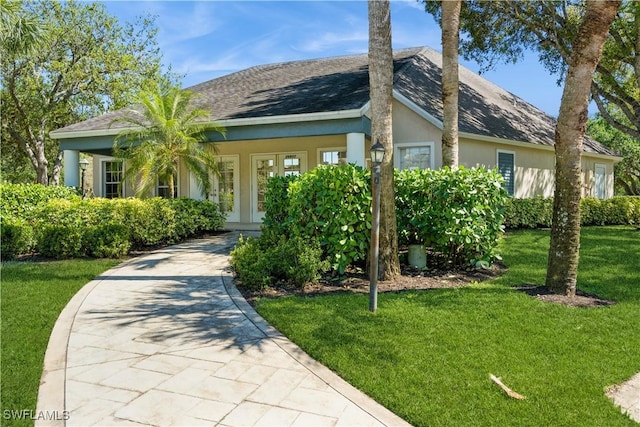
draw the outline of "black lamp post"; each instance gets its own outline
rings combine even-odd
[[[380,180],[381,166],[385,153],[385,148],[378,140],[370,149],[370,156],[372,164],[373,180],[372,193],[373,197],[372,206],[372,221],[370,251],[371,256],[370,263],[370,285],[369,292],[370,296],[369,303],[369,310],[374,313],[377,308],[377,286],[378,278],[379,238],[380,216]]]
[[[81,170],[81,188],[82,198],[84,199],[86,196],[86,172],[89,162],[88,160],[83,158],[79,162],[79,166]]]

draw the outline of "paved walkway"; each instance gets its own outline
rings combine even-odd
[[[237,240],[238,233],[228,233],[209,239],[197,240],[163,249],[128,261],[108,271],[85,286],[64,309],[54,328],[45,357],[45,368],[39,393],[37,414],[48,413],[59,420],[39,421],[35,425],[78,426],[144,426],[349,425],[408,425],[404,421],[351,386],[329,370],[315,361],[265,322],[245,301],[234,286],[228,266],[228,253]]]
[[[53,330],[45,357],[45,365],[38,398],[37,414],[58,420],[38,420],[35,426],[237,426],[340,425],[359,426],[380,425],[401,426],[407,423],[354,388],[314,360],[270,326],[250,307],[235,288],[228,266],[228,254],[238,238],[238,233],[229,233],[209,239],[197,240],[166,248],[128,261],[106,272],[83,287],[62,312]],[[625,413],[640,422],[640,373],[623,385],[611,389],[609,394]]]

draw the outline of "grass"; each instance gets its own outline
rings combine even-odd
[[[72,296],[85,284],[104,271],[120,262],[112,260],[71,260],[67,261],[24,262],[10,262],[2,264],[1,301],[1,392],[2,424],[9,422],[4,415],[6,411],[35,410],[44,356],[52,329],[60,313]],[[33,425],[33,420],[10,420],[10,425]],[[63,408],[47,408],[51,410],[60,410]]]
[[[629,426],[635,424],[620,412],[604,394],[605,387],[624,381],[640,370],[640,274],[638,268],[640,249],[640,231],[630,227],[595,227],[582,229],[578,288],[618,302],[615,306],[590,308],[565,307],[542,302],[511,288],[521,284],[544,284],[549,237],[549,231],[510,232],[503,244],[504,259],[509,268],[505,275],[493,281],[475,284],[465,288],[379,294],[379,311],[374,314],[368,312],[368,295],[347,294],[258,300],[257,307],[259,313],[312,356],[412,424],[418,426],[542,426]],[[527,397],[524,401],[509,399],[489,378],[490,373],[500,377],[506,385]]]

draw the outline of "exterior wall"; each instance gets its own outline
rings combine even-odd
[[[287,138],[266,140],[266,139],[216,143],[217,155],[237,155],[239,159],[239,178],[240,186],[239,190],[240,204],[240,224],[251,224],[252,171],[251,156],[258,154],[297,153],[306,153],[306,170],[310,170],[318,166],[318,149],[325,148],[338,148],[346,150],[346,134],[317,137]],[[190,194],[188,174],[185,179],[180,180],[180,194]]]
[[[439,169],[442,165],[442,131],[399,102],[394,100],[393,107],[393,138],[394,144],[424,142],[434,142],[434,167]]]

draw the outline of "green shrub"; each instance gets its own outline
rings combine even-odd
[[[77,189],[72,187],[56,186],[46,186],[39,184],[0,184],[0,215],[2,218],[11,217],[29,220],[33,218],[33,211],[38,206],[52,199],[58,199],[77,200],[81,198]]]
[[[179,198],[175,199],[170,199],[171,206],[175,213],[175,233],[177,238],[180,239],[205,233],[220,230],[224,225],[226,214],[220,211],[219,205],[207,200],[197,200],[185,198]]]
[[[640,225],[640,197],[626,196],[619,196],[604,200],[588,197],[581,199],[581,222],[582,226],[599,225]],[[551,226],[553,207],[553,199],[537,197],[530,199],[518,199],[512,198],[508,200],[505,224],[506,228],[514,229],[529,228],[545,228]]]
[[[291,183],[300,178],[294,174],[289,176],[276,176],[271,178],[267,181],[264,205],[265,215],[263,219],[263,230],[271,230],[277,234],[282,235],[289,235],[288,225],[290,204],[289,193],[289,187]]]
[[[1,242],[0,255],[3,260],[9,260],[14,258],[18,255],[27,254],[33,249],[35,243],[34,230],[25,220],[17,218],[7,219],[5,217],[0,225],[1,232],[0,241]]]
[[[551,226],[553,207],[553,200],[549,198],[536,197],[536,198],[527,199],[509,198],[506,204],[505,223],[505,227],[511,229],[522,229],[547,228]]]
[[[131,248],[130,235],[128,227],[121,223],[108,222],[87,229],[85,236],[84,247],[87,249],[88,255],[98,258],[120,258],[125,256]]]
[[[299,237],[286,238],[285,236],[267,233],[256,239],[249,238],[245,240],[241,237],[237,245],[231,253],[231,264],[240,279],[240,285],[253,290],[261,289],[277,284],[281,284],[298,287],[302,287],[307,283],[317,280],[320,272],[328,269],[328,263],[322,260],[322,251],[317,241],[306,241]]]
[[[640,224],[640,197],[626,196],[620,196],[608,199],[584,198],[581,201],[581,225],[635,225]]]
[[[332,268],[342,273],[353,262],[365,259],[369,246],[371,223],[371,205],[370,172],[360,167],[351,165],[331,166],[322,165],[302,175],[299,179],[289,183],[289,215],[284,224],[289,230],[291,236],[298,236],[305,240],[317,240]]]
[[[484,265],[499,257],[496,249],[504,229],[503,223],[507,193],[502,187],[502,178],[496,170],[470,169],[461,166],[458,170],[452,170],[446,167],[438,170],[405,170],[398,172],[396,209],[399,220],[399,233],[405,240],[416,239],[443,255],[449,264],[462,265],[469,262]]]
[[[42,228],[38,234],[38,247],[41,254],[47,257],[58,259],[73,258],[78,258],[86,255],[85,236],[87,228],[83,226],[67,225],[47,225]]]

